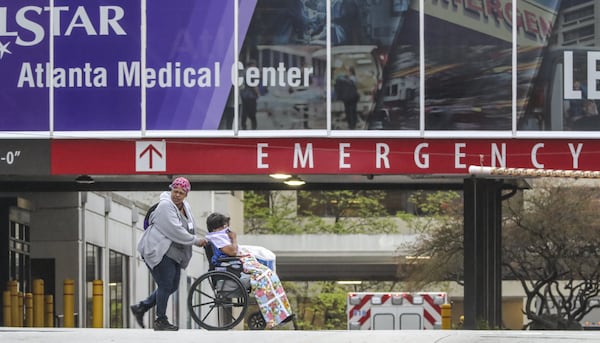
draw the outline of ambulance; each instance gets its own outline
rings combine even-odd
[[[401,292],[363,292],[361,293],[347,293],[347,324],[348,330],[423,330],[440,329],[442,320],[441,305],[448,303],[447,292],[419,292],[415,293]]]

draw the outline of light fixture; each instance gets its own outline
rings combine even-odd
[[[287,185],[296,187],[304,185],[306,182],[302,179],[299,177],[294,175],[284,181],[285,184]]]
[[[283,173],[273,173],[275,174],[270,174],[269,176],[274,179],[281,180],[286,180],[292,177],[292,175]]]
[[[91,176],[87,175],[79,175],[75,180],[76,183],[81,184],[93,184],[95,181]]]
[[[336,282],[336,283],[342,285],[361,285],[362,283],[362,281],[356,280],[341,280]]]

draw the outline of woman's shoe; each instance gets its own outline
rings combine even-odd
[[[139,304],[131,305],[130,308],[137,322],[140,327],[145,328],[143,321],[144,315],[148,308],[141,303]]]
[[[169,321],[165,318],[161,319],[156,319],[154,322],[154,331],[178,331],[178,327],[168,322]]]

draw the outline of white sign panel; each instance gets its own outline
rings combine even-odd
[[[166,141],[140,141],[136,142],[136,172],[162,172],[166,171]]]

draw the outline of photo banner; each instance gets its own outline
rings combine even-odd
[[[576,18],[594,24],[593,7],[555,0],[491,1],[385,0],[377,1],[341,0],[181,0],[172,3],[144,0],[11,0],[0,3],[0,136],[5,138],[32,132],[42,137],[131,137],[215,135],[215,130],[234,131],[226,134],[244,135],[245,130],[262,130],[267,137],[270,130],[313,130],[316,135],[329,136],[337,130],[367,130],[403,131],[414,137],[427,132],[445,131],[442,136],[454,137],[453,132],[498,131],[515,137],[517,131],[599,131],[598,47],[571,43],[584,40],[586,32],[569,30]],[[569,32],[569,42],[550,38],[565,37]]]

